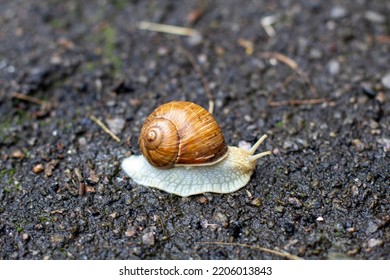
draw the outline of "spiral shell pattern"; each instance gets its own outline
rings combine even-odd
[[[220,128],[214,119],[212,115],[203,108],[191,102],[179,101],[173,101],[162,105],[153,111],[147,118],[141,130],[139,141],[139,145],[142,153],[151,165],[160,168],[171,168],[176,165],[208,165],[216,163],[226,156],[228,149]]]

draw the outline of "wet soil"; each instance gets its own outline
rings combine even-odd
[[[390,67],[390,3],[386,1],[244,1],[239,5],[234,1],[17,1],[0,1],[0,259],[285,259],[280,255],[262,251],[262,247],[308,259],[390,259]],[[205,194],[184,198],[135,184],[120,168],[121,161],[131,154],[139,154],[137,140],[142,122],[156,106],[172,100],[188,100],[208,108],[207,86],[215,103],[214,114],[229,145],[253,144],[264,132],[269,135],[261,150],[272,150],[272,155],[260,160],[251,181],[239,191],[229,194]],[[198,32],[194,37],[139,29],[141,21],[188,27]],[[100,119],[119,139],[119,143],[95,122]]]

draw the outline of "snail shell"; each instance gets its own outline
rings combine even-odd
[[[220,128],[210,113],[203,108],[191,102],[179,101],[175,101],[162,105],[153,111],[147,118],[141,130],[139,141],[139,145],[142,153],[151,165],[161,168],[169,168],[180,165],[204,165],[214,163],[224,158],[227,154],[227,146]]]
[[[204,108],[189,102],[174,101],[158,107],[146,120],[141,130],[139,144],[143,155],[133,155],[123,160],[121,167],[137,184],[154,187],[180,196],[188,196],[206,192],[227,193],[236,191],[247,184],[256,167],[256,161],[263,156],[269,155],[270,151],[254,154],[257,149],[267,136],[263,135],[248,151],[237,147],[226,146],[221,130],[211,115]]]

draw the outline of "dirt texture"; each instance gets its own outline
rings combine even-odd
[[[282,259],[289,258],[322,259],[390,259],[390,1],[338,1],[303,0],[299,1],[107,1],[2,1],[0,5],[0,259]],[[259,150],[271,150],[273,155],[260,159],[249,185],[232,194],[204,194],[185,198],[135,184],[120,168],[121,161],[130,155],[140,153],[137,142],[142,122],[155,107],[172,100],[188,100],[207,108],[211,97],[215,105],[213,114],[221,127],[228,145],[251,145],[266,132],[268,138]],[[142,22],[159,23],[189,28],[190,36],[172,33],[172,29],[151,31]],[[97,124],[99,120],[118,137],[118,141]]]

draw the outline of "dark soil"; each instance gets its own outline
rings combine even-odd
[[[390,259],[390,17],[390,1],[338,1],[222,1],[0,1],[0,259],[284,259],[279,255],[261,251],[256,245],[308,259]],[[272,156],[261,159],[248,186],[232,194],[205,194],[184,198],[134,184],[120,168],[121,159],[139,152],[137,140],[142,122],[156,106],[172,100],[193,101],[207,108],[206,83],[209,87],[216,105],[214,113],[229,145],[238,145],[241,139],[251,144],[266,132],[269,136],[261,150],[273,150]],[[196,29],[202,37],[188,37],[138,29],[141,20]],[[91,115],[99,119],[121,138],[118,143],[92,120]],[[191,53],[202,72],[197,71],[190,59]],[[264,26],[264,18],[271,19],[272,25]],[[225,243],[246,244],[253,247],[245,247]]]

